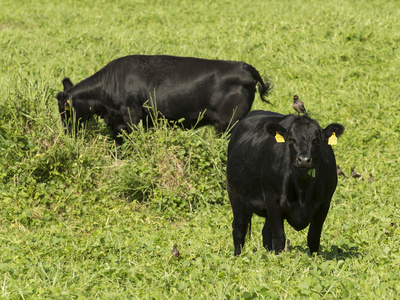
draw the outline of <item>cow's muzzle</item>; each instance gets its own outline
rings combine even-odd
[[[309,169],[312,167],[312,158],[308,156],[302,155],[298,155],[296,159],[296,167],[300,168],[304,168]]]

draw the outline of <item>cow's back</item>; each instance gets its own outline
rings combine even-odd
[[[112,61],[98,72],[105,78],[103,87],[106,94],[115,95],[116,101],[120,98],[126,97],[127,107],[141,105],[148,101],[148,106],[153,106],[168,119],[183,119],[197,121],[199,112],[218,110],[218,106],[227,94],[237,91],[238,94],[243,93],[243,87],[252,86],[253,94],[248,96],[246,105],[250,107],[254,99],[255,87],[255,82],[251,74],[247,69],[247,64],[242,62],[215,60],[187,57],[178,57],[163,55],[130,55]]]
[[[201,74],[207,75],[211,73],[218,75],[231,73],[233,74],[244,75],[249,72],[246,69],[246,63],[242,62],[222,60],[211,60],[199,58],[187,57],[179,57],[164,55],[129,55],[115,60],[106,65],[103,70],[122,73],[124,77],[130,73],[140,75],[144,82],[149,82],[176,85],[178,82],[171,82],[179,77],[180,81],[192,82],[194,78],[198,78]],[[246,79],[249,80],[250,76],[246,75]]]
[[[268,135],[266,135],[265,126],[267,123],[271,122],[282,121],[287,117],[278,113],[268,111],[256,110],[250,112],[246,117],[239,121],[233,129],[228,147],[228,156],[231,151],[232,153],[233,147],[238,149],[234,151],[244,152],[249,151],[249,148],[255,147],[264,143],[265,143],[268,138]]]

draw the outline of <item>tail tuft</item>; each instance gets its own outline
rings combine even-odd
[[[264,81],[257,70],[252,66],[248,64],[246,64],[247,69],[258,83],[257,88],[258,86],[258,91],[263,102],[270,103],[265,97],[267,97],[270,93],[273,87],[272,83],[271,83],[266,76],[264,79]]]
[[[266,97],[269,95],[273,88],[273,84],[269,81],[267,77],[266,78],[265,76],[264,81],[259,81],[258,86],[258,90],[260,94],[261,100],[267,103],[272,103],[265,98]]]

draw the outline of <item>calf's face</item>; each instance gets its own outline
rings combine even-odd
[[[72,87],[73,87],[73,84],[69,78],[64,78],[62,81],[63,87],[63,91],[58,93],[57,93],[56,97],[58,101],[58,106],[63,125],[70,134],[72,130],[71,123],[71,115],[72,101],[70,96],[66,91]]]
[[[58,103],[59,112],[61,117],[62,122],[68,133],[71,133],[72,129],[71,122],[71,113],[72,103],[68,95],[64,92],[59,92],[56,96]]]
[[[289,130],[287,134],[287,140],[289,145],[290,153],[290,160],[294,168],[299,168],[310,169],[315,167],[318,159],[318,149],[322,140],[322,129],[314,123],[301,123],[297,124],[295,123]]]
[[[92,116],[92,112],[90,108],[87,103],[91,99],[87,99],[84,101],[75,96],[72,96],[68,90],[73,86],[72,82],[66,77],[63,81],[64,91],[57,93],[56,97],[58,101],[58,106],[63,125],[66,129],[66,133],[72,133],[75,127],[75,134],[79,128]]]
[[[318,124],[318,123],[306,117],[299,117],[286,129],[279,124],[267,124],[267,130],[271,135],[275,136],[278,134],[284,138],[280,142],[284,141],[289,149],[290,163],[294,169],[307,171],[311,169],[314,169],[317,164],[321,146],[329,144],[329,138],[333,136],[338,137],[343,134],[344,128],[341,124],[334,123],[329,125],[323,130]]]

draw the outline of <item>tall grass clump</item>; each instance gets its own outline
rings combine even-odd
[[[101,124],[94,121],[88,127],[95,125],[95,127],[82,130],[76,137],[65,135],[61,126],[59,115],[55,106],[56,100],[54,96],[55,92],[47,83],[46,78],[29,78],[23,77],[18,74],[3,85],[4,89],[3,97],[0,102],[0,147],[1,151],[0,162],[0,196],[3,206],[0,215],[6,220],[27,225],[34,223],[39,226],[46,226],[43,220],[51,220],[59,216],[74,215],[79,212],[74,209],[81,211],[82,198],[97,199],[96,193],[97,181],[101,173],[101,168],[107,160],[112,161],[111,149],[107,143],[107,138],[99,133],[102,129]],[[81,192],[89,188],[93,190],[91,197],[82,197]]]
[[[203,129],[187,130],[180,128],[179,123],[172,123],[162,117],[156,121],[154,128],[147,128],[141,124],[129,135],[125,135],[125,142],[121,150],[121,160],[117,165],[115,172],[112,176],[115,190],[129,200],[149,205],[160,210],[166,216],[178,210],[191,212],[197,208],[215,204],[221,204],[225,202],[225,174],[227,139],[227,132],[218,139],[212,128]]]

